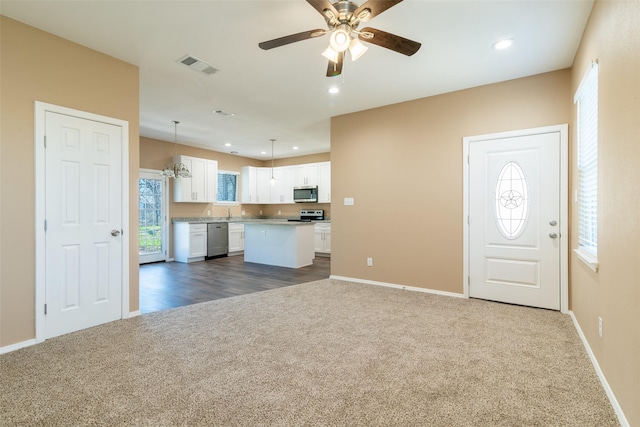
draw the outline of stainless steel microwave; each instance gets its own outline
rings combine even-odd
[[[314,203],[318,201],[318,186],[302,186],[298,187],[293,187],[293,198],[294,202],[299,203]]]

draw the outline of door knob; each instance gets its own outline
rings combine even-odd
[[[120,234],[120,230],[115,229],[111,231],[111,235],[114,236],[118,236]]]
[[[557,224],[557,221],[553,220],[549,222],[549,225],[554,226],[558,225]]]
[[[550,238],[554,239],[558,237],[557,233],[550,233],[549,236]]]

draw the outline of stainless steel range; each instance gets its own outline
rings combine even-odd
[[[305,222],[324,220],[324,210],[300,210],[300,217],[296,219],[288,219],[288,221]]]

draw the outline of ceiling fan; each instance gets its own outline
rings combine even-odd
[[[403,0],[368,0],[360,6],[351,1],[342,0],[332,3],[328,0],[305,0],[323,16],[329,29],[316,29],[290,35],[259,43],[260,49],[267,50],[292,43],[322,36],[331,33],[329,47],[321,54],[329,60],[327,71],[327,77],[337,76],[341,74],[345,55],[348,49],[353,61],[357,60],[368,48],[360,42],[370,43],[410,56],[417,52],[421,46],[420,43],[389,33],[374,28],[368,27],[358,30],[360,22],[366,22],[395,5]]]

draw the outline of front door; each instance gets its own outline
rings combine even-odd
[[[469,284],[469,297],[484,299],[557,310],[561,309],[560,238],[561,204],[560,173],[561,132],[552,131],[523,135],[517,135],[469,142],[468,188]]]
[[[45,300],[46,306],[45,339],[122,318],[122,266],[123,262],[122,221],[122,151],[123,127],[58,113],[47,111],[45,117],[46,148],[45,153],[45,216],[46,220],[45,249]]]

